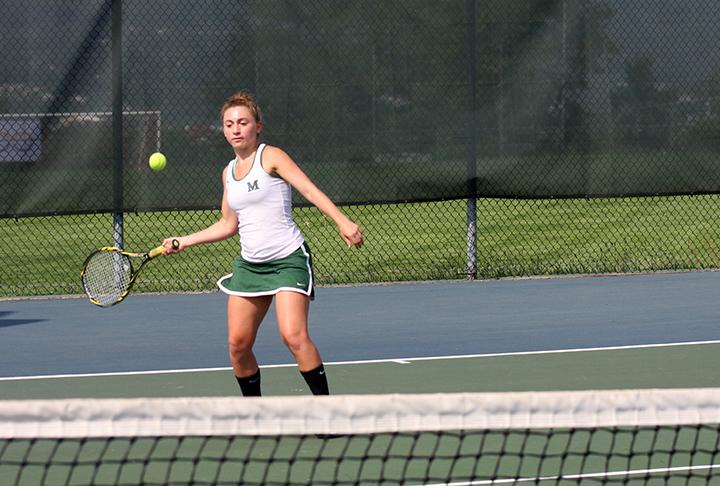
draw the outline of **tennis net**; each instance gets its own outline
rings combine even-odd
[[[368,395],[317,397],[124,399],[114,400],[18,400],[0,402],[0,483],[5,484],[158,484],[367,485],[596,484],[719,484],[720,389],[646,390],[464,394]]]

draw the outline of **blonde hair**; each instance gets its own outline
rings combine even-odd
[[[240,91],[229,97],[222,106],[220,111],[221,121],[224,119],[224,114],[228,109],[239,106],[243,106],[249,109],[255,120],[258,123],[262,122],[262,115],[253,95],[246,91]]]

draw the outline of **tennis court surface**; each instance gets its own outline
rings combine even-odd
[[[326,361],[333,398],[313,399],[280,341],[271,311],[255,344],[268,400],[242,400],[226,361],[224,296],[220,294],[134,295],[117,307],[101,310],[78,298],[0,301],[0,421],[4,422],[0,451],[3,481],[13,484],[508,484],[524,482],[539,484],[712,484],[716,472],[720,394],[716,390],[720,343],[716,297],[720,288],[720,272],[692,272],[642,275],[431,283],[321,288],[311,310],[311,331]]]

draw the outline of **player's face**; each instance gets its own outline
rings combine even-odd
[[[259,134],[262,130],[262,124],[257,122],[248,108],[244,106],[236,106],[226,110],[223,116],[223,130],[225,138],[235,151],[254,150],[257,144],[257,139]]]

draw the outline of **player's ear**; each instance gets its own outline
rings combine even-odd
[[[259,136],[261,133],[264,127],[263,121],[262,123],[261,121],[257,123],[257,135]]]

